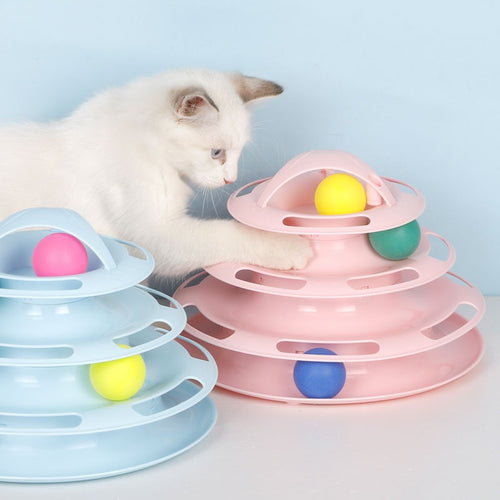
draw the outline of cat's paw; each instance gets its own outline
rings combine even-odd
[[[259,243],[260,251],[256,264],[265,267],[281,270],[302,269],[306,266],[313,255],[313,250],[308,240],[300,236],[261,232],[259,235]]]

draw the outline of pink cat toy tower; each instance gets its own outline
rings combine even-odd
[[[380,177],[367,165],[353,155],[337,151],[312,151],[292,159],[273,178],[255,182],[242,188],[229,199],[228,209],[239,222],[264,230],[299,235],[310,239],[315,255],[304,270],[283,272],[239,263],[221,263],[185,282],[174,296],[187,309],[189,317],[184,333],[208,349],[217,361],[219,369],[218,386],[250,396],[293,403],[334,404],[376,401],[412,395],[438,387],[462,376],[477,364],[483,352],[482,338],[476,327],[484,311],[484,299],[476,288],[450,271],[455,259],[455,251],[444,238],[418,225],[417,218],[423,212],[425,203],[422,195],[410,186],[398,181]],[[355,211],[341,208],[333,215],[318,213],[330,202],[328,194],[318,195],[320,182],[339,173],[344,179],[362,186],[363,206]],[[331,197],[347,195],[341,191],[332,190]]]

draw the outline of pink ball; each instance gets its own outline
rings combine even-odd
[[[33,251],[32,260],[32,264],[36,275],[42,277],[71,275],[83,273],[87,270],[88,260],[88,256],[85,247],[78,239],[71,235],[66,233],[54,233],[42,238]]]

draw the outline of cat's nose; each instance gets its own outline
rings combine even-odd
[[[224,177],[224,182],[226,185],[230,184],[234,182],[233,180],[229,180],[225,178]]]

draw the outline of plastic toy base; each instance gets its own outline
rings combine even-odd
[[[453,341],[430,350],[405,356],[379,360],[345,361],[347,377],[344,387],[336,397],[327,399],[305,398],[298,390],[293,381],[293,370],[296,360],[251,355],[210,345],[193,336],[195,340],[209,350],[217,362],[219,371],[218,386],[231,391],[258,398],[292,403],[313,404],[339,404],[373,402],[406,397],[434,389],[453,381],[469,372],[481,359],[484,347],[482,337],[478,329],[474,328]],[[455,315],[454,320],[459,325],[463,320],[459,315]],[[266,377],[259,377],[260,373],[266,373]]]
[[[206,397],[195,405],[182,412],[162,420],[133,428],[74,435],[54,436],[26,434],[20,435],[2,436],[2,446],[0,452],[0,481],[10,482],[43,483],[69,482],[96,479],[132,472],[166,461],[194,446],[208,434],[216,421],[216,409],[210,398]],[[173,405],[177,404],[176,398],[182,400],[193,395],[199,389],[190,382],[184,382],[166,404]]]

